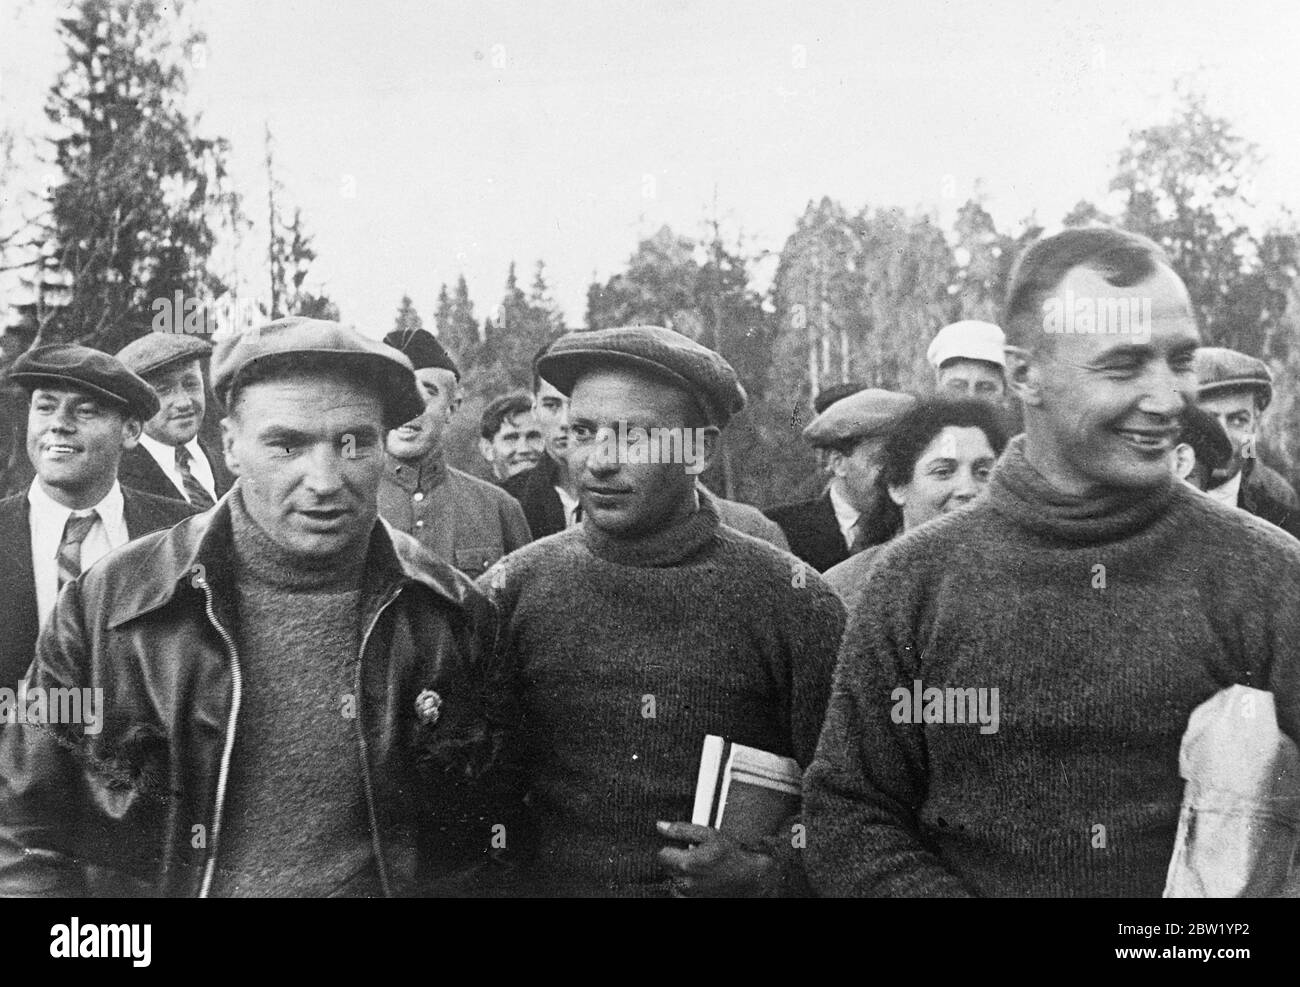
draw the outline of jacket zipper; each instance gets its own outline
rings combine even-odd
[[[242,683],[239,657],[232,638],[217,620],[215,615],[211,590],[205,578],[199,576],[194,581],[205,593],[205,609],[209,620],[222,638],[227,648],[232,670],[232,701],[225,742],[219,772],[211,830],[211,837],[207,861],[199,894],[200,899],[208,897],[214,875],[226,789],[236,732],[236,723],[242,699]]]
[[[376,611],[362,637],[355,675],[356,726],[360,753],[364,793],[366,800],[376,867],[383,896],[387,898],[392,897],[391,889],[381,848],[368,754],[368,746],[364,732],[362,694],[362,667],[369,638],[383,611],[399,596],[400,588],[385,599]]]

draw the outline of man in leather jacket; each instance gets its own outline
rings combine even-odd
[[[23,716],[0,737],[0,895],[367,896],[467,891],[460,875],[486,859],[496,836],[492,765],[502,724],[488,708],[495,619],[491,605],[462,575],[377,518],[385,430],[416,416],[423,407],[406,357],[337,323],[293,318],[221,341],[212,362],[213,388],[226,407],[222,449],[239,482],[212,510],[120,549],[64,588],[42,638],[28,691],[49,697],[43,713]],[[99,709],[98,717],[60,723],[58,711]],[[83,706],[53,700],[73,688],[84,696]]]

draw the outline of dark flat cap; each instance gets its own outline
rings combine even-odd
[[[671,381],[695,397],[700,403],[711,424],[722,427],[746,405],[746,395],[733,368],[721,355],[672,330],[656,326],[639,325],[626,327],[568,333],[554,341],[549,350],[536,361],[536,372],[564,395],[571,394],[575,381],[585,372],[593,368],[609,366],[631,367]]]
[[[416,370],[433,367],[451,371],[459,382],[460,374],[458,366],[436,337],[422,329],[394,331],[385,336],[383,342],[401,352],[409,359]]]
[[[846,442],[885,434],[898,419],[915,405],[917,399],[912,395],[875,388],[869,388],[844,397],[830,405],[803,430],[803,437],[814,447],[836,446]]]
[[[111,355],[84,346],[69,344],[55,344],[29,350],[16,360],[10,373],[10,380],[29,390],[42,387],[78,389],[115,404],[131,415],[146,421],[158,412],[160,403],[152,387]]]
[[[1264,361],[1230,349],[1218,347],[1201,347],[1195,351],[1194,362],[1199,384],[1198,396],[1203,398],[1230,391],[1244,389],[1254,390],[1258,396],[1261,411],[1265,409],[1271,401],[1273,392],[1273,377]]]
[[[205,341],[194,336],[177,333],[150,332],[128,344],[117,352],[117,359],[132,372],[143,377],[176,364],[185,363],[203,359],[211,355],[212,347]]]
[[[211,367],[212,386],[217,398],[229,409],[231,394],[255,366],[259,371],[291,373],[304,357],[316,357],[337,365],[344,373],[353,373],[362,368],[373,375],[384,396],[384,427],[393,428],[422,415],[424,407],[410,361],[401,353],[382,343],[364,336],[354,328],[331,321],[290,316],[246,331],[217,335]]]
[[[1223,469],[1232,457],[1233,451],[1232,442],[1216,418],[1202,411],[1193,403],[1184,407],[1180,440],[1192,446],[1197,462],[1204,464],[1211,470]]]

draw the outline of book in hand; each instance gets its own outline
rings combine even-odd
[[[796,760],[729,741],[720,736],[707,735],[704,742],[691,822],[721,830],[741,842],[750,842],[775,834],[787,818],[800,810],[802,772]]]

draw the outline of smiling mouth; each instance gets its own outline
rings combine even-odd
[[[1164,452],[1172,448],[1177,434],[1174,429],[1158,429],[1150,430],[1115,428],[1115,433],[1133,447],[1146,452]]]
[[[44,454],[49,455],[61,456],[77,454],[82,450],[78,447],[60,444],[51,444],[44,447]]]

